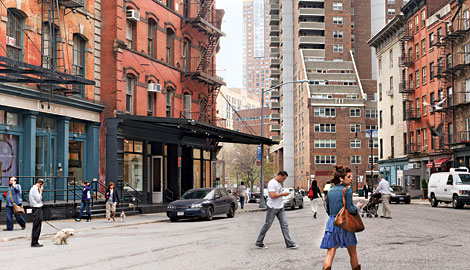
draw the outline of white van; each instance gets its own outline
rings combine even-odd
[[[463,167],[455,168],[450,169],[450,172],[445,172],[435,173],[431,175],[428,186],[428,197],[432,207],[437,207],[439,202],[443,202],[447,204],[451,203],[455,209],[463,208],[465,204],[470,204],[470,174],[468,169]]]

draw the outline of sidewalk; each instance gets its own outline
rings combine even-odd
[[[164,222],[168,222],[169,220],[165,213],[155,213],[151,214],[145,214],[130,216],[121,224],[119,215],[116,219],[116,222],[112,222],[108,223],[106,218],[100,218],[92,219],[91,223],[84,220],[77,222],[73,219],[61,220],[54,220],[48,221],[51,225],[59,229],[72,228],[77,232],[89,230],[106,229],[111,228],[131,226]],[[0,243],[20,239],[30,239],[31,235],[32,223],[27,223],[25,231],[21,229],[14,219],[14,231],[2,231],[5,225],[0,226]],[[50,238],[57,233],[57,230],[45,222],[43,222],[41,232],[41,241],[50,241]],[[245,209],[238,208],[235,215],[253,212],[263,211],[264,209],[259,208],[259,204],[249,203],[251,204],[245,204]]]
[[[411,199],[411,205],[430,205],[429,200],[427,199]],[[366,199],[362,196],[360,197],[356,194],[354,192],[353,196],[353,200],[356,204],[359,201],[361,201],[365,203],[367,203],[368,199]],[[370,199],[370,196],[369,197]]]

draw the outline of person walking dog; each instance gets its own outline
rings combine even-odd
[[[381,193],[382,195],[382,204],[383,216],[381,216],[381,218],[392,219],[391,215],[391,211],[389,203],[391,195],[391,189],[388,181],[381,175],[380,177],[380,181],[375,193]]]
[[[91,203],[91,187],[88,181],[84,181],[83,184],[82,194],[80,210],[79,217],[75,220],[78,222],[80,222],[82,218],[84,208],[86,207],[87,215],[87,222],[90,222],[91,220],[90,201]]]
[[[335,219],[337,215],[343,207],[343,191],[346,186],[345,199],[347,210],[352,214],[357,214],[360,208],[364,205],[360,202],[357,206],[353,205],[352,190],[350,187],[352,180],[352,171],[347,167],[339,166],[335,166],[334,178],[330,181],[335,185],[330,190],[326,199],[327,211],[329,218],[326,226],[325,233],[320,246],[321,249],[327,249],[327,253],[324,261],[323,270],[331,270],[331,268],[336,251],[337,248],[347,248],[350,258],[350,263],[353,270],[360,270],[361,267],[358,261],[356,248],[357,242],[355,233],[347,231],[334,225]]]
[[[309,190],[308,197],[311,201],[311,208],[313,215],[314,218],[316,218],[318,209],[318,206],[320,202],[320,200],[323,200],[323,198],[317,183],[317,180],[313,180],[311,186]]]
[[[275,178],[271,179],[268,184],[268,193],[267,210],[265,222],[262,228],[256,241],[256,246],[260,248],[268,248],[263,242],[266,234],[273,222],[276,216],[279,221],[284,238],[285,242],[287,248],[294,249],[298,248],[298,245],[290,238],[289,233],[286,215],[282,199],[283,196],[289,195],[289,192],[282,193],[282,184],[288,176],[287,172],[283,171],[280,171]]]
[[[116,205],[120,204],[120,200],[118,194],[114,189],[114,184],[115,183],[111,182],[108,185],[108,189],[107,189],[105,194],[106,214],[107,221],[110,222],[110,218],[112,214],[112,217],[113,221],[115,221]]]
[[[12,231],[14,226],[13,219],[13,214],[16,220],[23,230],[26,228],[26,222],[21,213],[16,213],[14,208],[14,204],[18,206],[22,206],[22,192],[21,185],[17,184],[17,180],[15,177],[11,177],[9,181],[9,186],[8,191],[6,197],[6,228],[3,229],[3,231]]]
[[[31,239],[31,247],[42,247],[43,245],[38,242],[41,233],[41,229],[43,217],[42,209],[43,205],[42,198],[43,189],[45,182],[43,179],[38,179],[36,184],[32,186],[30,190],[29,197],[29,203],[32,208],[33,222],[32,234]]]

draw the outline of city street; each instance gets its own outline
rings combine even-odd
[[[313,219],[310,213],[308,200],[303,209],[287,212],[291,235],[300,246],[298,250],[286,250],[278,223],[274,223],[265,240],[269,249],[258,249],[253,245],[264,220],[265,212],[247,212],[236,215],[234,219],[219,217],[210,222],[204,221],[184,221],[173,223],[166,221],[136,225],[131,224],[140,217],[129,217],[124,227],[99,227],[105,220],[95,220],[91,223],[70,223],[70,227],[75,228],[95,227],[94,230],[78,230],[76,236],[69,239],[69,244],[65,246],[54,246],[49,236],[42,238],[43,248],[29,248],[29,239],[19,239],[0,243],[0,256],[2,260],[2,269],[78,269],[275,269],[321,269],[325,251],[319,249],[327,217],[322,208],[318,219]],[[357,234],[359,259],[364,269],[468,269],[468,251],[470,247],[470,230],[467,223],[470,218],[470,209],[457,210],[447,207],[432,208],[428,205],[392,205],[393,219],[389,220],[379,218],[363,219],[367,230]],[[350,269],[346,249],[338,250],[333,269]],[[148,215],[144,218],[151,222],[152,215]],[[21,260],[11,260],[6,258],[21,258]],[[43,223],[43,228],[50,226]]]

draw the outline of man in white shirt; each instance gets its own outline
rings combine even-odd
[[[279,221],[286,245],[287,248],[295,249],[299,247],[289,236],[288,226],[284,207],[282,197],[289,195],[289,192],[282,193],[282,184],[288,176],[287,172],[283,171],[280,171],[275,178],[269,181],[268,186],[268,191],[267,210],[265,223],[262,227],[256,242],[256,246],[260,248],[268,248],[263,242],[266,234],[273,222],[275,217],[277,217]]]
[[[389,204],[390,199],[391,195],[391,189],[388,181],[383,178],[385,177],[381,176],[380,177],[380,181],[378,186],[376,189],[375,193],[381,193],[382,195],[383,214],[382,218],[391,219],[392,219],[391,214],[391,210]]]
[[[43,187],[46,182],[42,179],[38,179],[36,184],[32,186],[30,190],[29,197],[30,206],[32,207],[33,223],[32,233],[31,240],[31,247],[42,247],[43,245],[38,242],[40,236],[43,217],[42,208],[43,204],[42,199]]]

